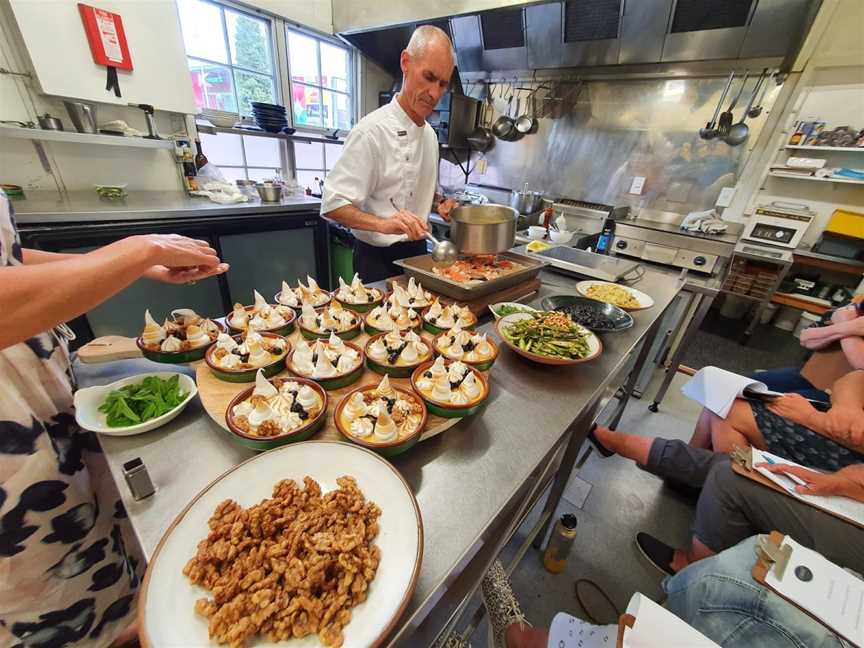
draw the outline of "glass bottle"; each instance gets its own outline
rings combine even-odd
[[[576,537],[577,517],[572,514],[565,514],[557,521],[544,553],[543,562],[545,569],[551,573],[557,574],[562,572],[566,567],[568,555]]]

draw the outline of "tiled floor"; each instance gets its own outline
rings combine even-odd
[[[599,623],[614,623],[634,592],[638,591],[659,600],[661,575],[639,556],[634,544],[635,532],[645,530],[672,544],[682,544],[687,540],[693,505],[666,488],[660,479],[637,468],[634,463],[618,457],[603,458],[593,452],[582,470],[572,476],[557,516],[567,512],[575,513],[578,519],[578,534],[565,572],[558,575],[549,574],[542,566],[539,552],[530,550],[512,576],[513,586],[524,611],[532,625],[547,627],[558,610],[588,619],[591,614]],[[687,377],[679,374],[674,379],[658,414],[648,412],[649,398],[655,393],[658,376],[642,400],[631,400],[618,429],[653,437],[689,439],[700,406],[680,395],[680,387]],[[589,579],[605,590],[618,609],[613,609],[588,586],[579,585],[588,613],[581,608],[574,594],[576,579]],[[472,636],[471,643],[476,648],[486,646],[487,634],[485,621]],[[504,553],[503,560],[505,566],[523,539],[519,534]],[[522,527],[523,534],[536,520],[536,510]],[[474,608],[464,618],[466,622]]]

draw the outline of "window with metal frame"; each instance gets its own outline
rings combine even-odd
[[[309,189],[316,194],[320,193],[319,182],[324,180],[327,174],[333,167],[341,155],[343,148],[342,144],[331,144],[327,143],[295,141],[293,144],[296,169],[296,178],[301,187]]]
[[[311,33],[288,27],[286,31],[288,58],[288,69],[290,76],[290,100],[294,126],[300,129],[306,128],[348,131],[354,124],[353,54],[350,48],[341,45],[332,40],[316,36]]]
[[[253,135],[243,135],[228,133],[220,133],[216,135],[200,133],[201,143],[209,162],[219,167],[228,182],[239,180],[263,181],[282,173],[283,168],[282,153],[283,141],[275,138],[270,138]]]
[[[205,112],[214,111],[251,115],[251,100],[278,104],[280,95],[276,79],[271,28],[271,21],[228,5],[206,0],[177,0],[177,4],[196,104]]]

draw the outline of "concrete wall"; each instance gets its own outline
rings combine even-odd
[[[327,34],[334,33],[333,26],[331,0],[244,0],[242,4],[263,10],[299,24]]]

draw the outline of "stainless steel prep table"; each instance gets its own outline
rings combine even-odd
[[[654,297],[655,307],[634,313],[635,325],[625,332],[603,335],[604,353],[593,362],[571,367],[555,367],[533,364],[504,348],[491,374],[491,400],[484,412],[461,422],[444,434],[415,446],[410,452],[393,460],[415,492],[423,516],[425,535],[423,563],[414,597],[388,645],[427,646],[456,619],[455,613],[478,585],[486,569],[517,529],[530,504],[537,500],[548,483],[552,485],[543,516],[533,532],[541,542],[588,430],[604,405],[621,386],[629,394],[631,367],[643,361],[663,312],[682,288],[682,282],[648,269],[638,288]],[[254,453],[235,444],[222,429],[211,420],[196,401],[173,423],[150,433],[132,437],[100,437],[102,445],[136,533],[148,559],[171,521],[206,484]],[[155,495],[139,503],[132,500],[122,476],[122,463],[136,457],[143,459],[157,488]],[[575,293],[576,279],[544,273],[544,284],[532,303],[557,292]],[[87,375],[82,382],[108,382],[111,365],[79,368]],[[622,398],[612,422],[619,418],[627,399]],[[491,322],[480,325],[480,331],[492,331]]]

